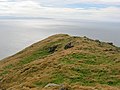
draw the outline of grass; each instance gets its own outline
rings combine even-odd
[[[112,71],[110,69],[112,68],[107,68],[107,66],[104,70],[102,67],[92,67],[88,66],[90,67],[83,66],[85,67],[82,66],[78,66],[80,67],[75,67],[74,66],[73,71],[75,71],[79,74],[79,78],[78,76],[77,79],[75,77],[74,82],[78,82],[78,81],[83,83],[83,85],[88,85],[86,86],[91,85],[95,85],[97,83],[109,85],[114,86],[120,85],[120,79],[119,79],[113,75],[112,74],[110,75],[109,71]],[[95,72],[94,69],[93,68],[95,68]]]
[[[40,49],[34,52],[29,56],[27,56],[20,61],[19,64],[22,65],[27,64],[35,60],[44,58],[45,57],[48,55],[53,54],[49,52],[49,47],[53,46],[54,45],[61,44],[59,43],[64,41],[60,39],[60,40],[53,42],[48,43],[46,47],[45,45],[42,49]]]
[[[4,72],[0,73],[0,77],[1,76],[5,75],[9,73],[8,71],[2,71]]]
[[[65,58],[61,58],[60,61],[61,64],[74,64],[76,62],[70,59],[68,58],[70,57],[63,57]]]
[[[35,89],[39,88],[41,89],[50,83],[61,84],[65,84],[65,83],[71,86],[72,87],[76,86],[76,85],[85,87],[86,88],[87,86],[91,87],[91,86],[95,87],[96,85],[100,85],[100,87],[105,86],[103,85],[110,87],[108,86],[119,87],[120,85],[120,74],[119,65],[120,67],[119,59],[119,55],[120,55],[118,51],[111,52],[105,51],[104,50],[115,47],[111,46],[107,46],[107,44],[105,44],[101,47],[98,46],[94,41],[86,40],[85,40],[81,38],[76,38],[68,37],[68,36],[65,38],[62,36],[64,38],[58,37],[54,39],[54,37],[47,40],[43,43],[44,42],[37,43],[37,45],[34,44],[34,48],[30,47],[30,53],[29,51],[29,47],[28,49],[20,53],[24,53],[18,56],[16,55],[12,57],[7,59],[7,64],[5,61],[5,65],[1,65],[5,68],[0,68],[0,82],[2,79],[2,88],[7,87],[6,89],[7,89],[18,86],[18,89],[21,90],[24,88],[20,87],[19,88],[19,83],[29,85],[34,85]],[[67,43],[68,43],[71,42],[74,44],[74,48],[69,49],[65,50],[64,48]],[[49,47],[51,47],[55,45],[59,45],[54,53],[49,53]],[[40,62],[38,61],[41,59],[45,59]],[[35,63],[31,62],[35,61]],[[79,90],[79,87],[78,89],[75,90]],[[33,89],[32,86],[31,89]],[[62,55],[57,55],[60,54]]]
[[[63,64],[74,64],[80,61],[81,61],[86,64],[96,65],[105,64],[113,64],[113,61],[109,59],[109,58],[104,55],[100,55],[100,56],[94,54],[90,54],[76,53],[72,53],[74,54],[70,54],[60,59],[60,62]]]
[[[43,50],[39,50],[35,52],[31,55],[24,58],[18,63],[21,65],[23,65],[31,62],[35,60],[43,58],[50,54],[48,51],[49,50],[44,49]]]
[[[58,84],[62,84],[65,80],[65,78],[63,74],[59,72],[57,72],[53,74],[53,78],[52,82]]]
[[[34,81],[34,86],[39,87],[43,87],[47,85],[48,83],[48,82],[36,81],[35,83]]]
[[[102,69],[98,68],[99,69],[95,68],[98,70],[94,71],[94,70],[92,71],[93,68],[91,67],[81,66],[79,67],[75,67],[71,69],[71,72],[74,71],[78,74],[77,75],[75,74],[71,76],[66,76],[65,73],[61,73],[57,72],[56,73],[54,76],[53,83],[61,84],[65,82],[73,84],[78,83],[81,85],[88,86],[93,86],[97,84],[97,83],[109,85],[114,86],[119,86],[120,84],[120,80],[116,77],[113,76],[113,77],[110,76],[109,71],[105,69],[106,70]],[[67,69],[66,71],[68,71]]]
[[[77,77],[75,74],[72,78],[70,77],[68,77],[66,78],[69,79],[70,83],[78,83],[82,85],[88,86],[97,84],[97,83],[109,85],[114,86],[120,85],[120,79],[114,76],[119,75],[119,72],[120,74],[119,70],[111,68],[115,66],[114,61],[110,60],[110,58],[108,58],[104,55],[102,55],[102,54],[98,56],[99,55],[93,54],[95,55],[90,54],[72,53],[74,54],[70,54],[64,57],[63,57],[59,60],[61,64],[69,66],[70,65],[72,65],[73,66],[71,70],[71,72],[73,71],[77,73]],[[101,64],[107,65],[105,66],[107,67],[98,66]],[[77,62],[78,65],[74,66]],[[57,81],[59,81],[59,78],[58,76]],[[81,62],[79,63],[78,61],[82,61],[82,64]],[[61,76],[60,78],[62,81],[61,77],[62,78]],[[65,79],[66,77],[63,77]]]
[[[10,64],[6,66],[5,65],[4,69],[10,69],[14,67],[14,65]]]

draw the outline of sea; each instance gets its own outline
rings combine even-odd
[[[97,39],[101,41],[108,42],[113,42],[116,46],[120,47],[120,22],[116,22],[98,21],[81,20],[69,19],[47,19],[43,18],[45,19],[0,19],[0,60],[1,60],[18,52],[32,44],[48,37],[49,36],[56,34],[68,34],[74,36],[78,36],[82,37],[85,36],[92,39]]]

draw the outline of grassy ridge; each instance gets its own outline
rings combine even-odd
[[[2,61],[1,60],[0,65],[3,67],[0,67],[0,89],[10,89],[23,90],[21,89],[27,90],[32,89],[39,90],[43,88],[48,84],[51,83],[60,84],[60,85],[65,83],[66,84],[70,85],[71,87],[75,87],[77,84],[77,88],[72,90],[78,90],[80,86],[85,86],[82,90],[86,87],[87,88],[88,86],[92,87],[96,87],[97,85],[109,87],[109,86],[113,87],[112,90],[117,90],[113,88],[115,87],[119,89],[120,83],[120,53],[119,48],[115,46],[108,43],[97,41],[99,40],[92,40],[86,37],[80,38],[82,37],[72,37],[68,35],[65,35],[61,34],[59,35],[55,35],[48,38],[29,47],[25,50],[7,59],[6,62]],[[65,45],[71,42],[74,46],[74,47],[66,49],[64,49]],[[55,51],[56,52],[49,52],[49,48],[56,45],[58,46]],[[104,90],[105,87],[103,87],[103,90]]]

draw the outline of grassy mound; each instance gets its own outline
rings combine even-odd
[[[86,37],[74,37],[64,34],[57,34],[59,35],[54,35],[46,39],[36,43],[16,54],[12,56],[0,61],[0,89],[15,90],[57,90],[61,89],[62,90],[63,86],[70,87],[67,89],[69,90],[119,90],[120,88],[120,48],[119,48],[115,46],[111,43],[101,42],[98,40],[92,40]],[[59,85],[46,88],[44,87],[47,85],[51,83]],[[66,90],[65,87],[64,88],[64,90]]]

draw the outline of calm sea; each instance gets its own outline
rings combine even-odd
[[[21,20],[15,19],[14,20],[10,19],[9,20],[5,19],[7,20],[0,20],[0,59],[2,59],[11,55],[12,55],[28,46],[49,36],[55,34],[59,33],[63,33],[73,35],[82,36],[86,36],[93,39],[98,39],[102,41],[113,42],[115,45],[120,46],[120,22],[101,22],[95,21],[77,20],[70,20],[44,19],[26,19]]]

